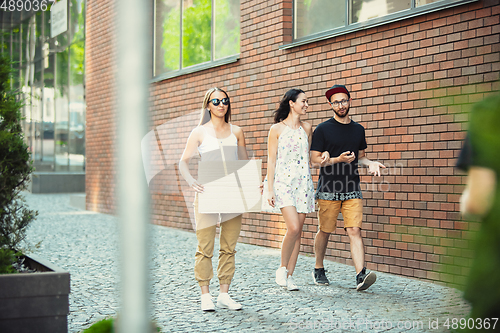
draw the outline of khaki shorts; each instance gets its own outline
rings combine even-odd
[[[363,215],[362,211],[363,207],[362,203],[362,199],[351,199],[343,201],[334,201],[317,199],[319,208],[318,211],[319,229],[326,233],[332,233],[336,228],[337,220],[339,212],[341,212],[344,220],[344,228],[355,227],[361,228]]]

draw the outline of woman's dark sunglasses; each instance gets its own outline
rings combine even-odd
[[[229,98],[226,97],[221,100],[220,100],[216,98],[215,99],[211,99],[210,101],[214,106],[218,106],[220,103],[221,101],[223,105],[229,105]]]

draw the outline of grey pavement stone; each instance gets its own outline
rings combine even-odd
[[[310,273],[314,265],[314,258],[309,255],[300,255],[293,279],[301,290],[291,293],[275,284],[274,273],[279,264],[280,250],[239,243],[236,256],[237,266],[230,292],[231,296],[243,305],[243,309],[237,312],[221,309],[205,314],[199,308],[199,288],[194,278],[193,268],[196,239],[194,233],[153,225],[151,229],[151,271],[150,276],[151,286],[150,299],[152,318],[163,332],[284,332],[295,331],[332,332],[447,332],[443,324],[446,318],[464,318],[470,309],[458,290],[403,277],[377,272],[377,282],[365,292],[357,292],[354,287],[354,267],[327,261],[325,265],[331,286],[315,286]],[[28,231],[28,241],[33,246],[33,252],[69,271],[71,276],[70,313],[68,317],[69,332],[79,333],[96,321],[116,315],[119,311],[118,219],[114,216],[79,210],[70,206],[68,194],[51,194],[37,195],[26,193],[26,199],[30,207],[39,211],[40,215]],[[214,277],[210,285],[211,293],[215,301],[218,294],[218,285],[216,276],[217,254],[213,257]],[[429,328],[429,322],[438,319],[439,323],[438,329]]]

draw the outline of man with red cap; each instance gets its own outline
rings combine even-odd
[[[325,95],[334,113],[332,118],[318,125],[313,134],[311,148],[311,161],[315,164],[321,166],[319,179],[315,196],[319,206],[318,214],[319,228],[315,237],[314,246],[316,262],[313,274],[314,282],[319,285],[328,285],[329,281],[326,276],[323,263],[330,233],[335,231],[339,212],[341,212],[344,220],[344,229],[349,236],[351,253],[356,272],[356,289],[360,291],[369,288],[376,280],[375,273],[366,271],[364,256],[364,247],[361,235],[362,217],[362,198],[358,168],[358,164],[368,166],[370,174],[380,176],[380,168],[386,168],[383,164],[368,159],[365,155],[365,150],[367,146],[364,127],[350,119],[349,112],[351,100],[350,93],[344,85],[335,85],[326,91]],[[323,164],[321,157],[325,151],[330,155]]]

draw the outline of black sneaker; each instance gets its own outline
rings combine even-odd
[[[364,267],[361,272],[356,275],[357,291],[362,291],[367,289],[376,281],[376,277],[375,273],[371,272],[367,273],[366,271],[366,267]]]
[[[329,281],[326,276],[324,268],[315,268],[313,272],[312,273],[315,285],[329,285]]]

